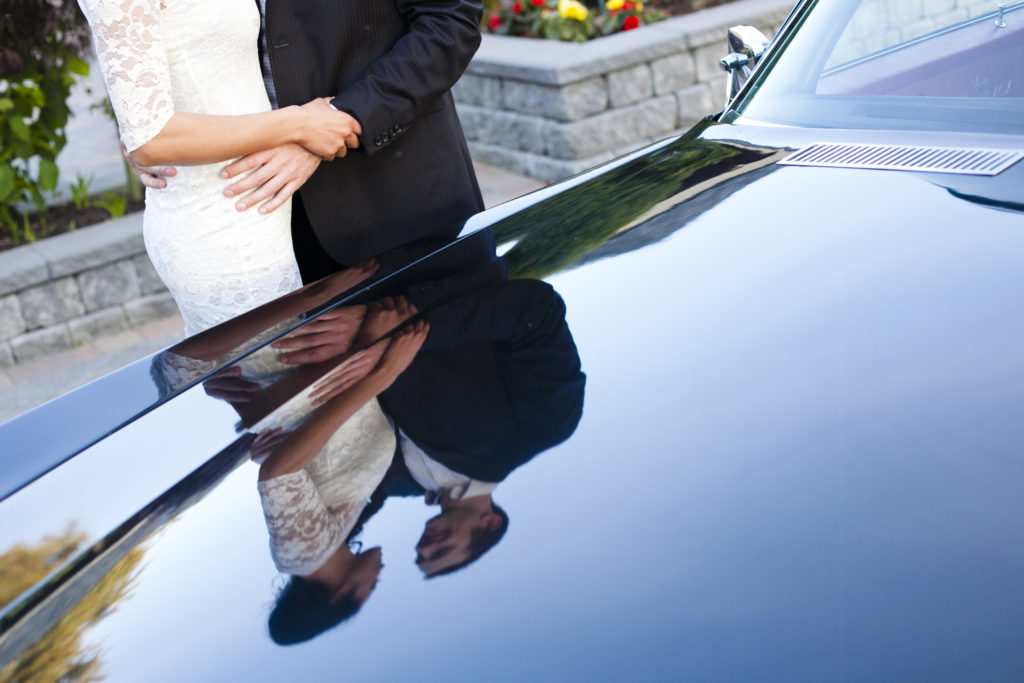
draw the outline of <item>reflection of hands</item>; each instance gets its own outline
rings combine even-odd
[[[297,144],[288,144],[244,156],[223,169],[220,176],[230,178],[249,171],[253,172],[226,188],[223,193],[228,197],[238,196],[250,190],[255,190],[250,194],[238,200],[235,205],[238,210],[243,211],[262,202],[259,210],[261,214],[267,214],[278,208],[297,191],[319,166],[321,159]]]
[[[330,98],[324,97],[312,100],[301,107],[306,115],[307,121],[305,131],[300,137],[300,144],[314,154],[328,161],[338,157],[344,157],[349,148],[359,148],[359,136],[362,132],[359,122],[348,113],[335,110],[330,104]]]
[[[380,339],[400,325],[414,316],[418,312],[416,306],[411,303],[403,296],[386,297],[370,305],[370,308],[363,325],[359,332],[357,343],[361,346],[370,344]]]
[[[241,404],[248,403],[261,387],[256,383],[239,377],[242,368],[235,366],[215,375],[203,383],[205,393],[213,398],[226,401],[233,404]]]
[[[176,168],[173,166],[146,166],[140,165],[132,154],[127,151],[122,141],[121,148],[127,162],[140,181],[145,187],[155,189],[164,189],[167,185],[165,178],[176,176]]]
[[[250,456],[252,461],[258,464],[262,464],[265,459],[274,451],[284,438],[285,436],[281,427],[277,427],[259,433],[253,441],[250,447]]]
[[[356,383],[366,377],[375,367],[383,355],[389,342],[383,341],[355,354],[349,359],[316,382],[311,393],[314,404],[318,405],[326,402],[348,389]]]
[[[307,323],[294,332],[272,343],[271,347],[278,349],[289,349],[280,355],[281,362],[288,364],[299,364],[321,362],[338,356],[348,351],[352,346],[366,313],[366,306],[350,306],[324,312],[312,321]]]
[[[425,340],[429,331],[429,324],[421,320],[405,328],[392,339],[379,363],[372,373],[373,379],[378,382],[379,391],[382,391],[391,385],[394,381],[412,362]]]

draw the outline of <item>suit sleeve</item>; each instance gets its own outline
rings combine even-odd
[[[429,111],[460,77],[478,48],[481,39],[479,27],[483,12],[481,0],[396,0],[397,11],[407,20],[409,29],[389,50],[372,64],[365,74],[332,99],[333,106],[354,116],[363,128],[361,145],[366,154],[372,154],[380,148],[371,142],[380,136],[398,136],[419,116]]]

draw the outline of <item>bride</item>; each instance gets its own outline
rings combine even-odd
[[[126,150],[139,165],[175,164],[183,167],[165,190],[147,191],[142,233],[148,254],[183,315],[187,336],[206,329],[301,286],[291,242],[289,201],[270,214],[237,211],[222,192],[229,182],[220,176],[221,162],[285,144],[299,144],[326,161],[345,154],[347,147],[358,147],[359,124],[351,116],[334,110],[325,99],[271,111],[258,62],[259,11],[253,0],[78,0],[92,31],[99,62]]]

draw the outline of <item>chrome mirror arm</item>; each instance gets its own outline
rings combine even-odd
[[[730,28],[727,37],[727,41],[730,52],[720,60],[720,66],[728,74],[725,104],[726,108],[749,78],[754,68],[770,42],[761,31],[750,25],[740,25]]]

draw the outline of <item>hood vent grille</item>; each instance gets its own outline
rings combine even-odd
[[[861,169],[894,170],[993,176],[1008,168],[1024,157],[1024,150],[1000,150],[980,148],[952,148],[826,143],[815,143],[777,162],[786,165]]]

